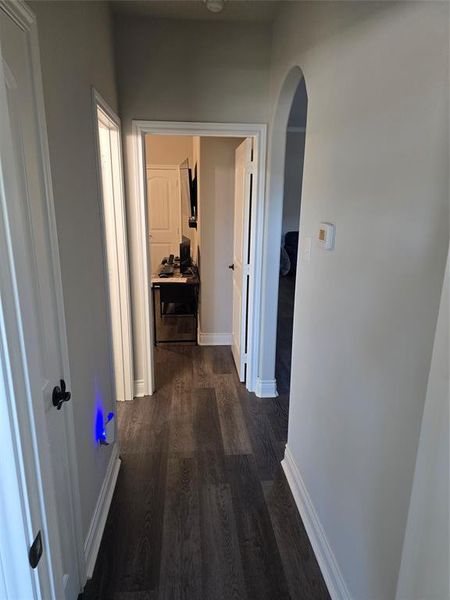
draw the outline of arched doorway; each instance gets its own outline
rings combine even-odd
[[[278,394],[288,403],[289,397],[291,372],[292,340],[297,274],[301,202],[306,127],[307,105],[307,95],[304,77],[298,84],[292,103],[288,119],[286,131],[283,199],[282,218],[281,253],[278,294],[275,376]]]
[[[269,154],[268,200],[266,206],[266,213],[264,239],[264,261],[263,266],[261,346],[258,383],[256,392],[259,397],[273,397],[277,395],[276,367],[279,282],[280,266],[280,244],[283,234],[283,218],[285,193],[286,157],[288,160],[290,173],[297,175],[297,190],[301,192],[303,157],[305,138],[307,102],[307,92],[302,70],[296,66],[289,71],[281,87],[277,105],[272,124],[272,133]],[[290,123],[292,139],[288,139],[288,129]],[[298,210],[300,206],[300,197],[298,197]],[[295,142],[295,132],[297,132],[297,142]],[[295,155],[297,155],[297,168],[295,161]],[[293,147],[297,150],[292,154]]]

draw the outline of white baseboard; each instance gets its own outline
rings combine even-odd
[[[107,470],[101,489],[84,545],[87,578],[90,579],[93,573],[106,521],[108,514],[120,467],[121,462],[118,453],[118,444],[116,443],[113,447]]]
[[[229,347],[232,343],[232,333],[204,333],[199,331],[198,337],[198,341],[199,345],[206,346],[228,345]]]
[[[145,395],[144,384],[144,379],[134,380],[134,397],[142,397]]]
[[[274,398],[278,396],[277,388],[276,384],[276,380],[263,380],[258,377],[256,382],[255,391],[256,396],[260,398]]]
[[[352,600],[343,576],[329,543],[324,530],[305,485],[288,446],[286,446],[285,453],[285,457],[282,462],[282,466],[301,517],[332,600]]]

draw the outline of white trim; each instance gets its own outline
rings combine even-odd
[[[198,341],[199,345],[204,346],[223,346],[221,345],[231,346],[232,342],[232,333],[204,333],[199,331],[198,337]]]
[[[144,379],[134,380],[134,397],[141,397],[145,396],[144,387]]]
[[[263,380],[258,377],[256,382],[255,391],[255,395],[260,398],[274,398],[278,396],[276,381],[275,379],[269,380]]]
[[[109,463],[101,489],[84,545],[87,578],[90,579],[93,573],[99,549],[111,503],[117,480],[121,463],[121,460],[118,454],[118,445],[116,442],[113,447]]]
[[[147,197],[144,131],[133,120],[132,125],[133,151],[133,165],[135,193],[136,202],[134,204],[135,215],[134,216],[137,228],[137,239],[132,242],[138,247],[134,254],[134,259],[137,263],[137,270],[139,274],[138,283],[140,287],[139,296],[142,300],[140,304],[141,320],[144,332],[141,350],[143,358],[143,379],[144,395],[152,395],[155,387],[153,352],[154,342],[153,321],[151,317],[153,306],[152,295],[146,282],[150,281],[151,274],[149,267],[148,253],[147,208]],[[137,299],[133,297],[133,303]]]
[[[254,141],[254,160],[257,164],[256,191],[256,199],[252,207],[252,230],[250,254],[250,276],[248,328],[248,354],[250,358],[247,364],[247,379],[246,386],[249,391],[255,391],[260,351],[261,298],[262,276],[263,234],[265,199],[266,159],[266,140],[267,128],[266,124],[219,123],[199,122],[173,122],[132,120],[133,153],[133,183],[135,187],[135,216],[137,227],[137,270],[139,274],[139,296],[144,299],[141,303],[141,317],[144,330],[144,337],[141,350],[144,361],[144,389],[146,394],[151,394],[154,389],[153,354],[153,329],[151,295],[145,282],[149,280],[147,237],[146,198],[146,188],[144,184],[145,162],[145,142],[144,138],[145,134],[164,135],[183,135],[207,137],[252,137]]]
[[[112,323],[114,317],[121,325],[120,345],[122,349],[123,381],[123,400],[132,400],[134,391],[133,373],[134,369],[133,362],[133,349],[129,267],[126,222],[127,224],[123,169],[121,127],[121,122],[119,117],[93,86],[92,88],[93,121],[97,166],[98,197],[102,227],[102,242],[104,273],[104,284],[106,296],[108,300],[106,309],[109,323],[109,352],[111,376],[114,392],[114,400],[117,400],[116,377],[115,379],[113,348],[114,339]],[[100,146],[97,108],[105,113],[115,127],[119,138],[119,175],[121,187],[120,210],[124,227],[116,228],[116,239],[119,255],[125,255],[122,268],[118,268],[118,283],[119,305],[117,313],[113,315],[111,311],[111,292],[109,282],[109,268],[106,247],[106,230],[104,200],[100,155]]]
[[[351,596],[346,584],[342,573],[329,543],[327,537],[300,473],[288,446],[286,446],[285,453],[285,457],[281,463],[287,480],[301,517],[332,600],[352,600]]]

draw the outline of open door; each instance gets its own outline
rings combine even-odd
[[[98,93],[94,91],[94,102],[97,124],[98,161],[101,189],[101,205],[102,209],[107,280],[107,288],[109,303],[109,315],[111,326],[112,358],[114,367],[114,376],[116,401],[130,401],[134,397],[131,310],[128,263],[128,250],[122,165],[120,123],[119,118]]]
[[[250,219],[253,188],[253,138],[248,138],[235,150],[235,186],[234,209],[234,231],[233,264],[229,266],[233,271],[233,305],[232,328],[232,353],[241,383],[246,381],[248,322],[249,263],[250,259]]]
[[[11,481],[22,490],[20,501],[9,515],[9,531],[2,529],[3,541],[9,545],[9,552],[0,556],[2,573],[8,597],[76,600],[84,582],[85,569],[81,533],[81,515],[74,427],[73,404],[77,399],[70,400],[70,382],[57,237],[47,151],[42,92],[35,47],[30,41],[36,33],[33,15],[16,3],[6,3],[0,7],[0,178],[2,182],[0,193],[0,322],[0,368],[8,375],[9,405],[1,417],[3,434],[5,430],[5,412],[10,423],[7,434],[16,444],[16,479],[2,480],[2,508],[13,487]],[[25,539],[21,538],[18,516],[22,512]],[[14,554],[19,540],[24,545],[19,555]],[[25,592],[23,584],[30,584]]]

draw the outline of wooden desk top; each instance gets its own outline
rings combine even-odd
[[[193,284],[191,285],[199,284],[199,279],[195,276],[186,276],[181,274],[179,270],[176,269],[171,277],[160,277],[156,274],[152,275],[151,282],[152,286],[154,285],[167,284]]]

